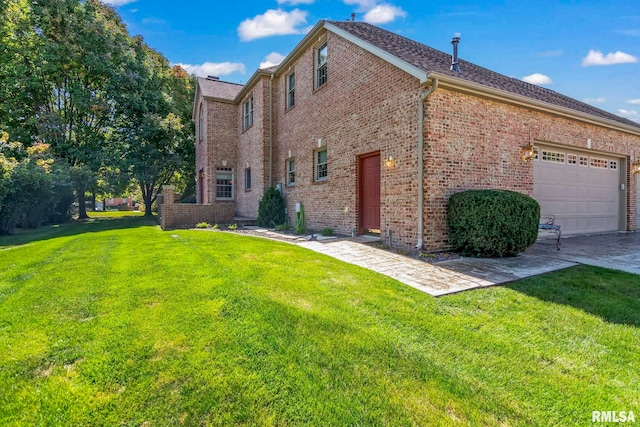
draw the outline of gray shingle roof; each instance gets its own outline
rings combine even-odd
[[[198,76],[198,83],[204,97],[208,97],[228,100],[233,101],[238,93],[243,89],[243,85],[217,80],[209,80]]]
[[[450,70],[451,62],[451,55],[388,31],[363,22],[341,21],[328,21],[333,25],[370,44],[426,72],[434,72],[493,88],[580,112],[640,128],[640,124],[597,108],[554,91],[513,78],[498,73],[463,60],[458,60],[462,73],[457,73]]]

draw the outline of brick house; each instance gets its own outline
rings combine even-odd
[[[446,204],[450,194],[472,188],[512,189],[534,197],[541,203],[543,216],[554,215],[564,235],[622,230],[635,231],[638,225],[638,182],[630,167],[640,153],[640,125],[547,89],[510,78],[462,60],[445,53],[366,23],[345,21],[320,21],[278,66],[257,71],[244,86],[209,78],[198,78],[193,117],[196,123],[197,204],[220,207],[227,215],[256,217],[260,198],[267,187],[278,186],[286,199],[290,221],[295,223],[295,204],[304,204],[309,228],[331,227],[343,235],[378,230],[398,247],[422,247],[433,251],[447,248]],[[523,147],[535,145],[535,159],[523,161]]]

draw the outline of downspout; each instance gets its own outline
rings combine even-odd
[[[274,75],[272,72],[269,82],[269,188],[273,187],[273,133],[273,114],[272,91],[272,84]]]
[[[420,96],[418,104],[418,145],[417,149],[418,153],[418,224],[418,241],[415,248],[419,249],[423,247],[424,243],[423,235],[424,237],[424,150],[425,146],[424,135],[424,122],[427,118],[425,117],[424,102],[428,96],[434,92],[438,86],[438,79],[434,78],[432,81],[432,85]]]

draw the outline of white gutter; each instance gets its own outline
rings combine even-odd
[[[424,121],[426,120],[424,108],[424,102],[428,96],[434,92],[438,86],[439,80],[436,78],[432,80],[432,85],[420,96],[418,104],[418,145],[417,149],[418,155],[418,224],[418,229],[418,241],[415,248],[420,249],[423,247],[424,243],[424,160],[424,150],[425,146],[424,135]]]

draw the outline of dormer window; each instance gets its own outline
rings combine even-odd
[[[315,61],[315,88],[318,89],[327,82],[327,44],[325,43],[316,50]]]

